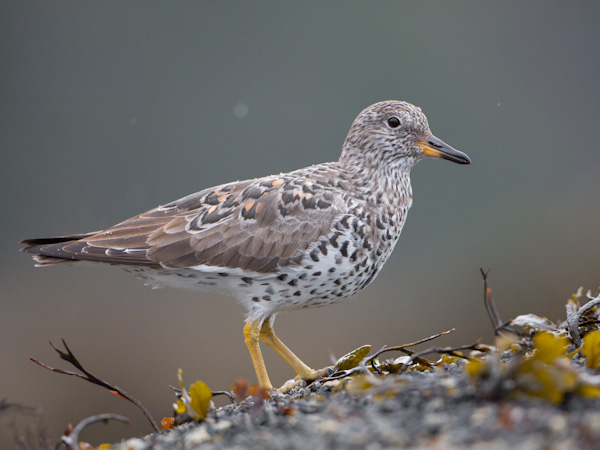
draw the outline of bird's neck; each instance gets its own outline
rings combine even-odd
[[[353,182],[353,188],[359,195],[370,203],[382,207],[386,206],[393,209],[402,208],[410,208],[412,201],[412,192],[410,180],[410,170],[414,164],[403,164],[384,162],[376,166],[369,165],[367,161],[355,159],[351,161],[340,161],[340,164],[344,166],[348,172],[352,174]]]

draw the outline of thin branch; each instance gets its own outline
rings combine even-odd
[[[510,321],[503,322],[497,309],[491,288],[488,285],[488,275],[491,269],[485,271],[480,266],[480,270],[484,283],[484,303],[489,318],[494,328],[494,334],[497,336],[502,334],[502,331],[508,332],[520,336],[522,334],[507,326]]]
[[[115,420],[123,422],[127,424],[132,424],[131,420],[123,416],[115,414],[101,414],[97,415],[91,416],[81,421],[71,430],[68,429],[55,446],[55,450],[57,449],[62,442],[69,449],[77,450],[80,448],[79,443],[79,435],[84,428],[89,425],[94,423],[101,422],[107,423],[110,420]]]
[[[368,370],[364,364],[361,364],[357,366],[350,369],[345,370],[334,373],[327,377],[324,377],[314,381],[310,384],[317,382],[323,383],[328,381],[332,381],[345,378],[351,375],[356,374],[361,374],[368,373]]]
[[[398,346],[392,347],[383,347],[373,355],[365,360],[365,365],[370,363],[374,370],[375,370],[381,374],[381,371],[374,365],[374,361],[377,357],[383,353],[391,351],[401,351],[407,354],[412,357],[415,353],[407,349],[407,347],[412,347],[437,338],[451,333],[455,331],[455,328],[430,336],[421,340]]]
[[[228,397],[232,404],[237,404],[237,402],[235,400],[235,396],[233,393],[226,391],[212,391],[212,395],[214,396],[219,395],[225,395]]]
[[[472,360],[473,359],[458,352],[466,350],[473,350],[478,351],[483,353],[489,350],[485,347],[480,346],[480,339],[474,343],[469,345],[465,345],[457,347],[432,347],[423,351],[416,353],[410,357],[409,361],[403,364],[400,371],[404,371],[409,365],[417,359],[429,354],[434,353],[446,354],[468,360]]]
[[[484,283],[484,303],[486,310],[494,328],[495,335],[500,335],[500,331],[503,327],[503,323],[501,319],[494,300],[493,297],[491,288],[488,287],[488,275],[491,270],[485,271],[480,266],[480,271],[482,275]]]
[[[231,392],[225,391],[211,391],[212,396],[221,395],[226,395],[229,399],[234,405],[238,403],[235,400],[235,396],[236,395]],[[178,398],[181,396],[181,389],[171,385],[169,387],[175,392]]]
[[[142,412],[156,432],[160,431],[158,425],[144,405],[125,391],[124,390],[97,377],[85,369],[68,347],[63,338],[62,342],[67,352],[66,353],[57,348],[50,341],[50,344],[63,360],[71,364],[81,371],[83,375],[79,373],[75,372],[51,367],[34,358],[30,357],[29,359],[42,367],[55,372],[80,378],[109,390],[114,394],[123,398],[135,404]]]

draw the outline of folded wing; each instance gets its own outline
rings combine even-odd
[[[278,267],[299,263],[302,258],[303,250],[325,238],[335,220],[339,218],[339,200],[330,188],[301,177],[286,175],[232,183],[205,190],[141,214],[103,231],[80,235],[24,240],[25,252],[33,253],[40,266],[80,260],[113,264],[173,268],[185,268],[204,265],[264,273],[272,272]]]

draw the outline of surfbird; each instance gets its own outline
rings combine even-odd
[[[299,359],[273,332],[273,321],[278,312],[323,306],[348,298],[371,283],[390,255],[400,234],[412,203],[410,169],[424,157],[442,158],[460,164],[470,164],[469,156],[454,149],[431,134],[427,119],[419,107],[400,101],[383,101],[367,107],[355,119],[346,138],[338,161],[315,165],[288,173],[229,183],[206,189],[138,215],[105,230],[75,235],[24,240],[22,251],[33,254],[38,266],[47,266],[76,261],[87,261],[114,265],[134,274],[153,287],[171,286],[225,294],[238,300],[247,310],[244,334],[260,386],[272,388],[259,345],[259,337],[295,369],[298,379],[313,380],[320,374]]]

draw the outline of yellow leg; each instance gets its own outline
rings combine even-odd
[[[260,321],[246,322],[244,330],[245,341],[249,351],[256,373],[259,385],[271,389],[272,385],[268,376],[262,355],[259,344],[259,331]]]
[[[275,335],[272,325],[272,318],[269,318],[264,321],[260,330],[260,336],[267,345],[268,345],[292,367],[298,375],[297,378],[307,381],[311,381],[329,374],[328,368],[317,371],[312,369],[301,360]]]

